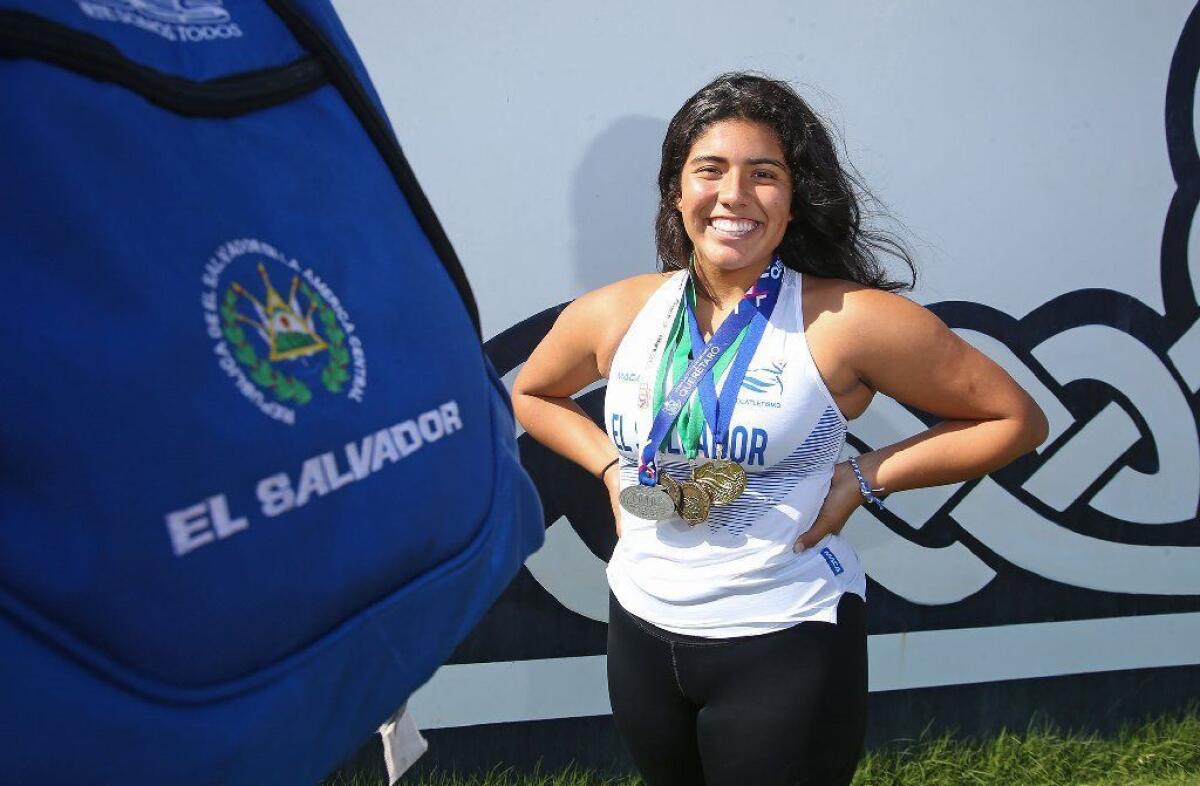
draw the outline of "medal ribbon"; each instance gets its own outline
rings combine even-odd
[[[694,461],[698,453],[699,439],[704,430],[705,416],[697,396],[693,394],[674,426],[684,453],[689,461]],[[685,304],[680,310],[681,315],[692,315],[688,330],[683,339],[675,348],[671,366],[673,378],[680,379],[688,364],[693,347],[702,348],[706,345],[695,326],[694,308],[694,292],[689,282],[685,292]],[[742,329],[732,344],[722,354],[710,373],[701,380],[699,391],[702,396],[707,381],[711,385],[711,379],[719,379],[737,353],[739,347],[754,323]]]
[[[656,454],[659,446],[697,388],[707,376],[711,385],[712,372],[718,361],[763,308],[773,309],[781,284],[783,265],[777,258],[744,295],[732,314],[728,316],[706,344],[701,341],[686,369],[666,396],[656,413],[640,455],[639,481],[642,485],[653,486],[657,481]],[[660,366],[657,389],[661,390],[665,375],[665,363]],[[672,331],[673,336],[683,332],[678,320]],[[737,352],[739,357],[747,356],[742,365],[748,364],[750,353]],[[741,379],[732,389],[733,397],[741,383]],[[688,307],[686,301],[681,306],[681,310]],[[683,336],[679,335],[679,343],[683,344]]]
[[[721,376],[721,366],[701,380],[698,394],[705,418],[711,427],[713,438],[711,458],[719,458],[723,446],[726,459],[728,455],[727,437],[738,394],[757,346],[760,342],[777,301],[777,295],[782,283],[783,266],[777,258],[761,276],[759,283],[744,297],[754,297],[757,307],[751,321],[730,349],[729,356],[736,355],[736,359],[724,383],[718,399],[715,382]],[[704,348],[716,341],[716,335],[705,345],[694,312],[693,301],[690,297],[687,301],[687,313],[691,344]],[[727,365],[730,357],[724,358]]]

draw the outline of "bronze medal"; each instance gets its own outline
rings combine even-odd
[[[675,505],[669,493],[660,486],[646,486],[639,483],[624,488],[620,493],[619,500],[622,508],[633,515],[646,520],[657,520],[669,517],[675,512]]]
[[[740,464],[724,459],[715,459],[694,468],[693,479],[704,486],[711,493],[713,504],[726,505],[739,498],[746,488],[747,476]]]
[[[680,484],[664,471],[660,471],[659,476],[659,484],[667,493],[670,497],[674,506],[677,511],[681,502],[682,496]]]
[[[707,519],[711,509],[712,500],[706,488],[698,483],[690,481],[680,484],[681,500],[678,511],[681,518],[691,526],[695,526]]]

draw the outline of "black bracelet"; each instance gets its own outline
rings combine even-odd
[[[610,462],[598,473],[596,475],[597,479],[602,479],[609,468],[610,468],[619,462],[619,458],[615,458]]]

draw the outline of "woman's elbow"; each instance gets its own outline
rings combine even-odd
[[[1020,455],[1033,451],[1047,439],[1049,432],[1049,425],[1047,417],[1041,407],[1031,398],[1027,398],[1027,402],[1019,416],[1021,424],[1021,446]]]
[[[517,421],[524,429],[528,430],[531,413],[531,405],[536,404],[525,391],[514,385],[511,395],[514,416]]]

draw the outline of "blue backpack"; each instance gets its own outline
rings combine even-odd
[[[542,516],[535,490],[518,463],[506,393],[482,353],[474,302],[453,252],[408,167],[345,32],[324,0],[0,0],[0,292],[0,751],[0,781],[7,783],[299,784],[316,782],[354,749],[442,663],[542,540]]]

